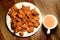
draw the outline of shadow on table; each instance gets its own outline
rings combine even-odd
[[[54,34],[56,31],[58,26],[56,27],[55,28],[50,30],[50,34]],[[42,24],[42,30],[46,35],[47,33],[47,28],[45,28]]]
[[[51,34],[55,34],[57,30],[57,28],[58,26],[53,29],[50,30],[50,34],[47,34],[47,30],[42,24],[42,30],[46,36],[46,40],[52,40],[51,35]]]

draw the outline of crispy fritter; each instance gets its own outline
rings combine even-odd
[[[11,17],[12,21],[11,22],[12,28],[16,34],[18,31],[20,35],[23,36],[25,31],[28,31],[26,32],[30,33],[34,31],[34,26],[36,28],[40,25],[39,20],[39,15],[37,11],[35,10],[37,9],[34,9],[30,10],[30,6],[25,6],[23,5],[21,9],[19,9],[14,5],[9,12],[9,16]]]

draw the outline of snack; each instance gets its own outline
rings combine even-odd
[[[34,28],[36,28],[40,25],[39,20],[39,16],[38,12],[34,9],[30,10],[30,6],[24,6],[23,4],[22,8],[19,9],[14,5],[9,12],[9,16],[11,17],[11,25],[13,26],[11,26],[15,33],[19,32],[20,35],[23,36],[25,31],[28,31],[26,32],[30,33],[34,31]]]

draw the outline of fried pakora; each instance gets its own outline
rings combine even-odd
[[[23,36],[25,31],[28,31],[26,32],[30,33],[34,31],[34,28],[36,28],[40,25],[39,20],[39,15],[37,11],[35,10],[37,9],[34,9],[30,10],[30,6],[24,6],[23,4],[22,8],[19,9],[14,5],[9,12],[9,16],[10,16],[12,20],[11,21],[12,28],[16,34],[17,33],[19,32],[20,35]]]

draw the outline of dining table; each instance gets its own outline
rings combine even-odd
[[[0,40],[60,40],[60,0],[0,0]],[[51,33],[49,34],[47,34],[47,29],[42,25],[40,29],[39,28],[38,32],[31,36],[27,37],[19,37],[15,36],[12,34],[10,32],[7,28],[6,21],[6,17],[8,10],[15,4],[20,2],[29,2],[33,4],[38,7],[42,15],[42,18],[45,16],[50,14],[56,16],[57,20],[58,20],[58,24],[56,28],[52,29],[51,28]]]

